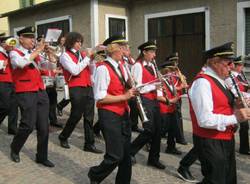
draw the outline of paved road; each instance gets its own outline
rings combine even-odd
[[[54,168],[49,168],[39,165],[34,162],[36,150],[36,132],[32,133],[21,152],[21,162],[17,164],[11,161],[9,157],[9,147],[12,137],[6,133],[6,119],[0,130],[0,184],[63,184],[89,184],[87,174],[89,167],[98,164],[101,160],[103,156],[85,152],[82,150],[83,146],[83,135],[82,122],[79,123],[77,128],[74,132],[69,141],[71,145],[71,149],[67,150],[60,147],[59,142],[57,138],[60,132],[60,129],[50,128],[49,151],[49,159],[55,163],[56,167]],[[147,157],[147,153],[143,150],[136,156],[138,164],[133,167],[133,172],[131,184],[150,184],[154,183],[161,184],[173,184],[186,183],[176,177],[176,171],[179,161],[182,157],[164,154],[166,140],[162,139],[162,147],[161,160],[166,165],[166,169],[163,172],[146,166]],[[250,157],[239,155],[237,152],[238,183],[243,184],[250,183],[250,177],[248,173],[250,173]],[[191,134],[191,129],[186,101],[184,98],[183,108],[184,126],[186,138],[189,142],[188,146],[177,145],[178,148],[185,153],[192,147]],[[191,171],[197,179],[201,179],[200,166],[198,162],[192,166]],[[115,170],[102,184],[110,184],[114,183],[116,171]],[[69,112],[69,107],[67,107],[64,112],[64,116],[58,120],[65,123],[67,117]],[[100,139],[96,139],[96,146],[104,150],[104,142]],[[137,134],[132,134],[134,138]],[[237,150],[238,145],[236,145]]]

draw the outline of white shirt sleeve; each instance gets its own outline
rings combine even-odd
[[[32,63],[32,61],[30,59],[30,54],[25,54],[27,55],[22,56],[15,51],[11,51],[9,56],[10,56],[11,63],[13,68],[23,68],[28,65]]]
[[[103,99],[107,94],[108,87],[110,82],[110,77],[108,69],[107,70],[106,66],[98,66],[95,72],[94,79],[94,83],[93,87],[95,100],[97,101]]]
[[[65,51],[60,57],[60,62],[64,68],[65,69],[70,72],[73,76],[75,76],[79,75],[81,71],[85,69],[89,64],[90,60],[90,58],[86,56],[81,62],[79,62],[76,64]]]
[[[0,70],[4,69],[4,60],[0,60]]]
[[[194,81],[189,91],[189,95],[191,103],[197,119],[198,123],[199,126],[205,128],[211,129],[215,129],[219,131],[225,131],[227,126],[232,125],[237,123],[237,120],[235,115],[229,115],[217,114],[213,113],[213,101],[210,83],[205,79],[201,78]]]
[[[131,69],[131,73],[134,78],[134,79],[137,84],[137,86],[141,85],[142,83],[142,68],[140,63],[137,63],[133,65]],[[145,86],[140,89],[140,93],[142,94],[147,93],[151,91],[156,90],[156,86],[154,85],[150,85],[152,84]]]

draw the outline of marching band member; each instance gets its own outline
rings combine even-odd
[[[244,64],[243,60],[241,56],[240,56],[234,59],[231,71],[231,73],[238,85],[241,92],[247,97],[247,96],[249,97],[248,93],[247,95],[246,93],[248,89],[247,80],[246,82],[242,75]],[[239,136],[240,140],[239,153],[247,155],[250,155],[249,148],[249,138],[248,134],[249,126],[248,121],[247,121],[240,123]],[[231,90],[237,98],[237,94],[235,89],[233,87]],[[230,80],[230,78],[227,79]]]
[[[234,126],[239,122],[245,121],[250,118],[250,110],[246,108],[236,109],[233,108],[234,97],[227,87],[226,88],[225,80],[229,73],[229,67],[228,65],[232,60],[234,54],[233,50],[232,43],[228,43],[223,45],[206,51],[207,68],[204,74],[198,75],[192,84],[188,92],[188,94],[190,105],[190,111],[193,128],[193,137],[194,145],[198,150],[199,159],[201,163],[201,169],[204,177],[201,183],[228,184],[233,184],[237,183],[236,174],[236,166],[234,144]]]
[[[59,116],[62,116],[63,114],[63,108],[64,108],[70,103],[70,99],[66,100],[64,97],[57,105],[57,112]],[[58,45],[56,51],[57,49],[59,54],[60,53],[59,57],[58,55],[59,58],[61,54],[64,53],[65,51],[65,36],[63,36],[59,38],[58,41]],[[57,67],[61,68],[60,63],[58,63],[59,66]],[[61,75],[60,73],[59,75]]]
[[[11,36],[5,36],[0,37],[0,125],[7,115],[8,115],[8,134],[10,134],[15,135],[17,130],[18,108],[16,100],[15,92],[13,83],[12,74],[11,75],[12,69],[8,53],[12,50],[13,50],[14,46],[6,45],[5,41],[12,38]]]
[[[118,184],[130,184],[132,166],[131,165],[130,148],[131,132],[128,113],[128,106],[127,101],[135,96],[135,91],[133,88],[126,91],[126,84],[128,77],[125,69],[121,61],[123,54],[122,50],[119,44],[122,42],[127,42],[123,39],[114,41],[112,37],[106,40],[107,44],[107,54],[108,56],[104,62],[99,66],[97,68],[95,76],[94,90],[95,98],[97,102],[99,121],[104,138],[106,147],[106,152],[104,156],[104,160],[97,166],[91,167],[88,174],[91,184],[97,184],[102,182],[118,165],[118,171],[115,183]]]
[[[54,164],[48,160],[48,145],[49,129],[48,124],[49,106],[49,102],[47,94],[44,88],[44,86],[38,66],[38,63],[40,60],[39,54],[44,50],[45,44],[39,44],[41,45],[33,50],[35,43],[35,27],[25,27],[25,28],[17,32],[17,34],[19,37],[20,46],[10,52],[10,60],[12,65],[13,71],[12,73],[15,86],[15,90],[17,98],[18,105],[21,111],[21,119],[19,127],[17,133],[14,138],[11,144],[11,151],[10,158],[15,162],[20,162],[19,153],[26,141],[28,137],[32,132],[35,126],[37,130],[37,147],[36,162],[42,164],[47,167],[54,167]]]
[[[133,159],[133,162],[136,162],[134,157],[141,148],[147,143],[151,143],[148,159],[148,165],[155,167],[159,169],[165,169],[165,166],[159,161],[160,153],[161,131],[161,123],[159,105],[157,99],[156,85],[149,85],[140,90],[141,95],[143,107],[145,107],[149,121],[144,123],[143,124],[144,131],[138,135],[138,137],[132,142],[131,149],[131,155]],[[152,63],[156,55],[155,53],[157,48],[155,44],[151,41],[144,43],[138,47],[140,54],[138,58],[136,63],[132,67],[132,74],[137,85],[140,85],[156,79],[157,75],[156,70],[153,63]]]
[[[168,57],[167,60],[172,61],[175,63],[175,71],[172,72],[177,76],[174,80],[178,95],[181,96],[185,90],[188,86],[185,80],[185,77],[181,72],[178,67],[179,61],[179,57],[177,52],[175,52]],[[183,122],[181,108],[182,100],[180,97],[179,100],[177,104],[177,109],[176,113],[177,119],[177,134],[176,139],[177,143],[185,145],[187,145],[187,141],[185,140],[183,126]]]
[[[157,98],[159,102],[161,116],[162,118],[162,133],[160,133],[165,135],[168,134],[167,139],[167,147],[165,151],[166,153],[179,155],[182,153],[176,147],[176,141],[175,143],[177,128],[177,119],[175,111],[176,111],[176,104],[180,97],[173,91],[177,89],[175,89],[174,84],[171,78],[174,76],[169,76],[165,81],[163,84],[162,88],[159,90],[157,90]],[[174,62],[167,59],[161,66],[162,68],[161,72],[163,75],[166,74],[171,74],[171,69],[168,67],[174,65]]]
[[[61,147],[69,149],[68,139],[72,133],[80,119],[84,116],[84,128],[85,138],[84,151],[96,153],[102,153],[102,151],[97,149],[94,143],[95,143],[93,131],[94,109],[94,100],[89,67],[90,60],[89,56],[93,53],[91,51],[85,52],[80,51],[83,42],[83,38],[81,34],[76,32],[71,32],[67,34],[65,44],[66,51],[62,54],[60,58],[60,62],[63,68],[63,71],[66,83],[68,83],[70,96],[71,106],[71,110],[70,115],[63,130],[60,134],[59,137]]]
[[[59,72],[59,70],[57,70],[57,66],[56,66],[58,61],[58,57],[54,55],[56,53],[52,53],[49,48],[45,47],[43,58],[41,62],[40,61],[38,66],[39,66],[41,73],[41,75],[43,79],[49,99],[49,117],[50,125],[53,126],[61,128],[64,126],[60,123],[58,123],[56,114],[57,100],[57,93],[55,83],[55,77]],[[40,41],[41,43],[42,37],[37,37],[38,45]]]

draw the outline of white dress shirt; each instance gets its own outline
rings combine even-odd
[[[24,56],[22,56],[18,53],[15,51],[11,51],[10,54],[9,54],[12,66],[13,69],[18,68],[23,68],[28,65],[32,63],[33,61],[30,60],[30,56],[31,54],[28,49],[26,49],[20,45],[16,48],[19,50],[22,52],[23,52]]]
[[[7,58],[8,56],[8,55],[6,51],[3,47],[0,46],[0,52],[3,53]],[[6,69],[4,68],[7,66],[4,66],[4,60],[0,60],[0,70]]]
[[[82,71],[88,66],[90,62],[90,58],[86,56],[87,57],[82,58],[80,54],[80,56],[78,62],[79,63],[75,63],[72,59],[68,54],[69,53],[65,52],[60,56],[60,62],[62,65],[64,69],[65,69],[74,76],[76,76],[80,74],[81,72]],[[76,53],[76,51],[75,49],[71,49],[72,52],[75,53]]]
[[[111,79],[110,76],[109,72],[106,66],[104,65],[100,65],[102,66],[98,66],[95,72],[94,79],[94,88],[93,86],[95,100],[97,101],[102,99],[106,97],[109,84]],[[119,65],[117,61],[115,61],[110,57],[108,57],[104,60],[107,60],[115,69],[117,74],[121,75],[120,76],[120,78],[122,74],[120,72],[118,68]],[[124,67],[124,77],[126,81],[129,79]]]
[[[143,78],[142,74],[143,70],[141,64],[142,63],[137,62],[132,66],[131,71],[131,73],[138,87],[139,86],[142,84],[142,76]],[[140,89],[140,93],[142,94],[147,93],[151,91],[156,90],[156,87],[157,86],[149,84],[151,85],[144,86],[144,87]],[[153,71],[154,71],[155,76],[157,76],[156,73],[154,66],[151,62],[149,62],[143,61],[143,66],[149,65],[148,66],[152,67]]]
[[[225,131],[227,126],[236,124],[237,120],[235,115],[229,115],[217,114],[213,113],[213,101],[212,92],[210,84],[207,80],[203,78],[198,78],[200,79],[195,80],[192,85],[189,91],[188,92],[191,103],[197,119],[198,125],[201,127],[211,129],[215,129],[219,131]],[[220,78],[219,77],[210,67],[207,67],[206,71],[203,73],[215,78],[226,88],[226,85],[224,80]]]

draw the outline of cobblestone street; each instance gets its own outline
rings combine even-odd
[[[103,155],[99,155],[86,152],[83,151],[83,135],[82,122],[79,123],[77,128],[74,132],[69,141],[71,145],[71,150],[64,149],[59,146],[58,135],[60,133],[60,129],[50,128],[49,151],[49,159],[55,163],[56,167],[52,168],[47,168],[41,165],[35,164],[36,142],[36,132],[33,132],[26,143],[20,154],[21,162],[17,164],[11,161],[9,157],[10,148],[9,147],[12,137],[6,133],[6,119],[0,130],[0,163],[1,167],[0,174],[0,184],[59,184],[89,184],[87,174],[89,167],[98,164],[102,159]],[[147,158],[147,153],[143,150],[136,155],[137,163],[133,168],[133,172],[131,184],[149,184],[153,183],[162,184],[173,184],[186,183],[176,177],[176,170],[178,166],[178,163],[182,156],[177,156],[169,155],[164,153],[166,140],[162,139],[162,147],[161,160],[166,165],[166,169],[162,171],[157,170],[150,167],[146,166]],[[250,183],[250,157],[239,155],[237,151],[238,143],[237,143],[236,148],[238,179],[238,184],[245,184]],[[183,155],[192,147],[191,134],[191,122],[189,121],[188,110],[186,100],[184,100],[183,107],[183,111],[185,135],[189,143],[187,146],[177,145],[177,148],[183,151]],[[197,179],[201,180],[200,167],[199,162],[196,162],[191,168],[192,173]],[[114,179],[116,172],[113,172],[102,184],[110,184],[114,183]],[[69,105],[64,112],[64,116],[58,120],[61,122],[65,123],[69,113]],[[104,142],[100,139],[96,139],[96,146],[104,151]],[[133,132],[133,138],[137,135]]]

